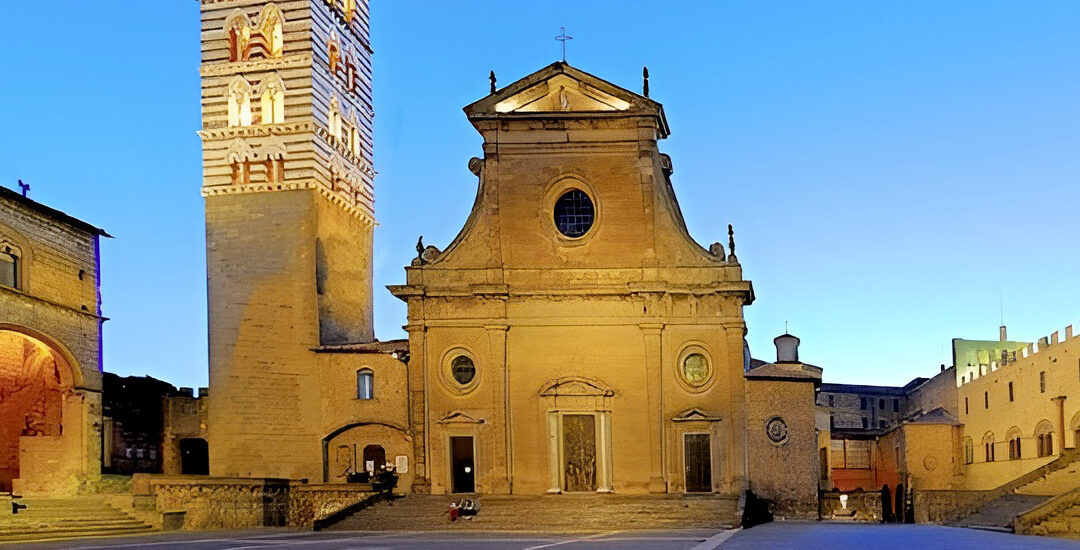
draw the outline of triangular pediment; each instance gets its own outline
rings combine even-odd
[[[465,108],[466,113],[472,116],[521,113],[551,113],[637,112],[654,113],[662,117],[662,106],[646,97],[620,87],[562,62],[556,62],[501,89]]]
[[[439,424],[484,424],[485,420],[481,418],[477,418],[461,411],[451,411],[435,422]]]
[[[716,422],[722,419],[718,416],[709,414],[697,408],[692,408],[684,411],[672,418],[672,421],[677,422],[691,422],[695,421]]]
[[[568,377],[555,380],[543,386],[540,392],[540,396],[547,397],[582,396],[589,396],[610,397],[616,394],[614,390],[601,382],[582,377]]]

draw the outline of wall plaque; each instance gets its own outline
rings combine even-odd
[[[765,431],[767,436],[771,442],[777,445],[782,445],[788,441],[788,428],[785,421],[780,416],[774,416],[767,421],[765,425]]]

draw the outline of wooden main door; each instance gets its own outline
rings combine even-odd
[[[711,473],[711,461],[710,438],[709,434],[684,434],[684,445],[686,488],[686,492],[712,492]]]
[[[564,490],[570,492],[593,491],[597,490],[596,429],[595,415],[564,415],[562,424],[563,440]]]

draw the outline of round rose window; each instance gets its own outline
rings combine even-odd
[[[454,358],[451,363],[451,373],[455,381],[462,385],[467,385],[474,379],[476,371],[473,361],[467,356],[461,355]]]
[[[699,385],[703,383],[707,380],[709,374],[707,361],[703,355],[699,353],[693,353],[686,356],[683,362],[683,369],[686,380],[694,385]]]
[[[595,210],[592,201],[586,193],[578,189],[570,189],[559,197],[554,206],[554,221],[557,228],[563,235],[572,238],[580,237],[589,231],[594,222]]]

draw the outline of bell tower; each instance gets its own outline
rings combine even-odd
[[[308,465],[319,463],[318,416],[303,405],[319,401],[318,375],[313,347],[372,341],[372,238],[374,214],[371,66],[368,7],[366,0],[304,0],[275,3],[247,0],[201,0],[202,90],[203,195],[206,209],[210,394],[209,425],[211,475],[313,477]]]

